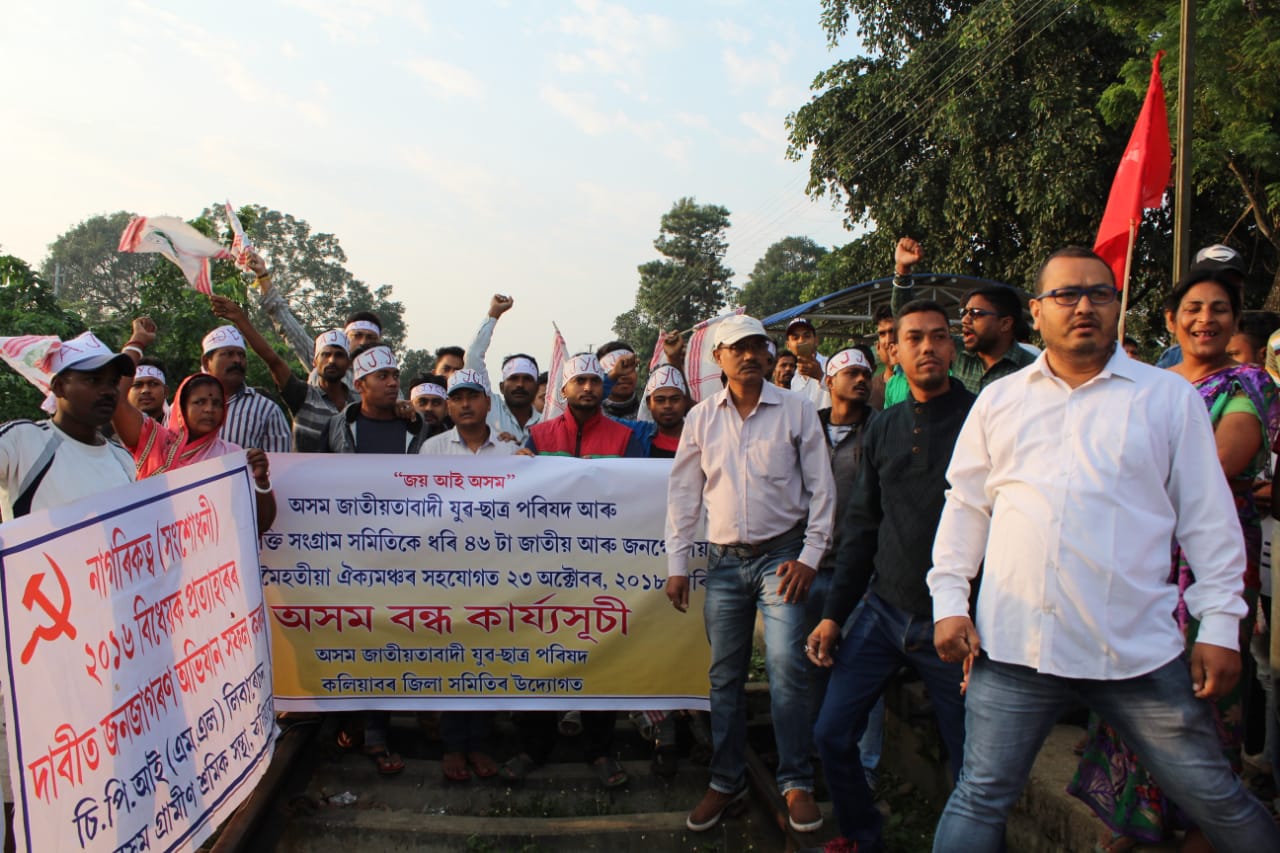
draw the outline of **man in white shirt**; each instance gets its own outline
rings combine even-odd
[[[541,421],[541,413],[534,406],[539,374],[537,363],[532,356],[521,353],[504,357],[501,368],[501,380],[498,387],[500,395],[493,398],[488,418],[489,424],[499,436],[508,435],[521,445],[528,440],[528,428]],[[466,352],[465,367],[478,373],[487,387],[492,386],[486,364],[486,354],[498,319],[515,304],[512,297],[496,294],[491,299],[488,314]]]
[[[817,351],[819,341],[817,332],[811,321],[803,317],[797,317],[788,324],[786,331],[787,349],[796,357],[796,369],[790,381],[790,389],[806,396],[819,409],[828,408],[831,404],[825,381],[826,357]]]
[[[711,648],[710,680],[713,751],[710,788],[685,821],[690,831],[708,831],[745,793],[746,696],[744,690],[757,609],[763,614],[774,729],[779,752],[777,782],[788,804],[788,822],[799,832],[819,829],[823,819],[813,799],[812,735],[807,666],[803,651],[806,628],[805,600],[831,538],[835,499],[834,483],[821,425],[811,401],[765,382],[768,338],[759,320],[742,314],[715,324],[713,357],[727,378],[727,387],[692,408],[686,418],[669,480],[666,543],[668,558],[667,596],[678,610],[687,611],[689,599],[687,564],[705,505],[708,541],[712,543],[705,585],[704,619]]]
[[[447,403],[449,416],[454,425],[452,429],[428,439],[420,448],[419,453],[425,455],[511,455],[519,452],[520,446],[513,442],[499,439],[486,420],[490,410],[490,395],[487,383],[479,372],[468,368],[453,371],[448,380]]]
[[[1039,273],[1031,311],[1047,348],[1034,364],[989,386],[978,398],[958,438],[947,476],[950,487],[936,538],[928,581],[933,599],[936,647],[942,660],[965,663],[967,674],[965,765],[935,834],[934,851],[996,851],[1002,845],[1006,816],[1022,790],[1035,757],[1064,703],[1078,698],[1113,725],[1170,797],[1195,821],[1218,850],[1280,850],[1280,832],[1261,805],[1244,789],[1221,752],[1209,702],[1227,692],[1239,677],[1238,621],[1247,611],[1242,595],[1245,554],[1233,501],[1221,469],[1206,408],[1191,384],[1173,374],[1135,362],[1115,346],[1119,306],[1111,269],[1090,250],[1071,246],[1052,255]],[[1197,572],[1183,599],[1201,627],[1189,661],[1183,658],[1184,640],[1173,618],[1178,589],[1169,583],[1170,543],[1176,538]],[[970,586],[982,566],[976,628],[969,616]]]

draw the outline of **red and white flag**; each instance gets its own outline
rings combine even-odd
[[[743,308],[702,322],[696,325],[688,345],[685,364],[685,376],[689,386],[689,392],[696,403],[720,391],[723,386],[720,379],[722,371],[715,361],[712,355],[713,350],[711,333],[716,323],[729,317],[745,313]]]
[[[1112,268],[1118,290],[1124,288],[1127,262],[1131,249],[1132,235],[1141,221],[1143,209],[1160,207],[1170,179],[1171,153],[1166,106],[1159,67],[1164,52],[1160,50],[1153,59],[1148,91],[1124,155],[1116,173],[1093,250]]]
[[[563,392],[563,385],[560,381],[560,377],[564,364],[568,358],[567,346],[559,329],[553,324],[555,331],[550,365],[548,371],[548,386],[545,393],[544,408],[542,415],[542,420],[549,420],[562,414],[565,410],[566,404]]]
[[[17,373],[37,388],[46,397],[42,409],[49,413],[53,412],[51,391],[49,383],[50,377],[48,366],[49,358],[56,349],[62,345],[59,336],[28,336],[0,337],[0,358]]]
[[[231,253],[223,246],[202,234],[184,221],[175,217],[134,217],[123,232],[118,251],[134,253],[159,253],[177,265],[193,288],[203,294],[211,294],[210,259],[234,259]]]
[[[253,244],[247,236],[239,219],[231,203],[228,199],[225,204],[225,210],[233,236],[231,250],[236,266],[243,271],[251,272],[248,262],[248,254],[254,250]]]

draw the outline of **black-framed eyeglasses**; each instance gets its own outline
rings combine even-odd
[[[992,316],[996,317],[1000,316],[998,312],[974,307],[960,309],[959,314],[960,319],[971,318],[975,320],[984,317]]]
[[[1056,304],[1064,306],[1073,306],[1079,303],[1081,297],[1087,296],[1092,305],[1105,305],[1114,302],[1118,296],[1116,288],[1108,284],[1099,284],[1086,287],[1074,286],[1059,288],[1029,298],[1040,300],[1051,298]]]

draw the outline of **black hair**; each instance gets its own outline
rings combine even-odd
[[[1180,304],[1192,287],[1203,282],[1212,282],[1220,286],[1227,295],[1233,317],[1239,320],[1243,310],[1243,293],[1242,288],[1231,270],[1219,269],[1221,270],[1201,270],[1188,272],[1178,283],[1173,290],[1164,300],[1163,309],[1167,314],[1176,314]]]
[[[443,387],[447,387],[447,378],[433,373],[418,373],[409,384],[410,389],[422,384],[434,384]]]
[[[377,326],[381,332],[382,326],[382,322],[376,313],[369,311],[356,311],[347,316],[346,325],[358,321],[365,321],[370,322]]]
[[[547,371],[543,371],[538,375],[537,380],[537,385],[541,386],[545,386],[549,384],[549,375]]]
[[[1248,336],[1255,351],[1265,346],[1270,336],[1280,325],[1280,320],[1273,311],[1245,311],[1237,324],[1237,333]]]
[[[1038,270],[1035,278],[1036,292],[1039,293],[1043,291],[1043,278],[1046,269],[1051,262],[1059,258],[1072,258],[1096,260],[1107,268],[1107,278],[1109,283],[1115,286],[1115,278],[1109,264],[1094,251],[1086,247],[1074,245],[1069,245],[1054,252],[1050,255]]]
[[[881,322],[887,320],[891,321],[895,319],[891,304],[882,304],[876,308],[873,314],[873,320],[877,325]]]
[[[465,350],[459,346],[445,346],[438,348],[435,352],[435,358],[437,362],[442,358],[446,356],[454,356],[465,361]]]
[[[1123,339],[1122,346],[1132,346],[1140,349],[1140,345],[1138,341],[1131,336],[1127,335]]]
[[[622,350],[634,351],[632,347],[624,341],[616,340],[607,343],[599,347],[596,351],[595,355],[598,359],[611,352]]]
[[[783,358],[789,358],[798,361],[798,357],[792,352],[790,350],[783,347],[778,347],[774,358],[775,362]]]
[[[386,347],[386,344],[378,343],[367,343],[358,347],[350,353],[350,357],[353,362],[357,357],[365,352],[377,347]]]
[[[1022,312],[1022,302],[1018,294],[1013,288],[1002,285],[989,285],[972,289],[963,295],[960,303],[963,307],[975,296],[982,298],[993,306],[1000,317],[1012,317],[1016,319]]]
[[[895,319],[895,335],[903,317],[917,313],[925,313],[932,312],[940,314],[949,325],[950,319],[945,309],[937,301],[926,299],[915,299],[901,307]]]
[[[138,366],[146,366],[156,368],[166,375],[167,380],[168,373],[162,361],[157,358],[149,356],[143,356],[137,363]]]
[[[876,359],[872,351],[871,347],[865,344],[857,344],[852,347],[862,353],[867,360],[867,364],[876,365]]]
[[[193,375],[183,382],[178,403],[179,410],[185,420],[185,408],[192,390],[201,385],[212,384],[219,388],[225,404],[226,396],[226,391],[221,381],[215,375],[201,372]]]

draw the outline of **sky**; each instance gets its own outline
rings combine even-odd
[[[0,78],[7,128],[0,136],[0,248],[38,267],[55,237],[89,216],[120,211],[191,218],[220,199],[283,210],[340,239],[352,274],[374,287],[388,283],[405,306],[409,347],[467,345],[495,292],[516,300],[495,332],[490,357],[522,350],[547,358],[556,322],[572,351],[609,341],[614,317],[633,306],[640,264],[653,259],[661,215],[681,196],[725,206],[732,212],[727,263],[740,287],[767,246],[788,235],[806,235],[828,248],[849,241],[840,210],[805,195],[807,163],[786,160],[785,116],[807,102],[813,76],[856,50],[853,39],[828,50],[815,0],[689,0],[685,2],[320,0],[191,2],[8,0],[0,44],[7,71]]]

